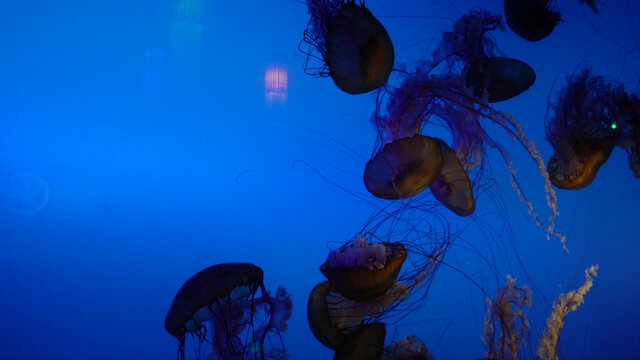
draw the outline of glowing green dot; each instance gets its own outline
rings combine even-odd
[[[611,125],[611,129],[616,129],[617,127],[617,123],[612,123]]]

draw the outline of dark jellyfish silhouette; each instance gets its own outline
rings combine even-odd
[[[442,152],[443,158],[443,168],[439,176],[430,187],[430,189],[437,200],[459,216],[469,216],[475,211],[475,201],[470,180],[467,173],[455,152],[443,140],[437,139],[436,140]]]
[[[473,89],[474,96],[481,98],[488,96],[488,102],[497,102],[506,100],[520,94],[529,88],[535,80],[535,72],[530,66],[519,60],[498,56],[498,50],[494,40],[487,33],[495,29],[504,30],[504,26],[501,16],[484,10],[473,10],[458,19],[454,24],[453,31],[444,32],[439,46],[433,53],[433,67],[445,61],[451,70],[459,63],[463,68],[462,72],[465,77],[465,84]]]
[[[179,358],[184,359],[185,336],[189,333],[193,335],[199,359],[201,348],[206,342],[213,345],[212,353],[206,359],[244,359],[249,357],[264,359],[266,354],[271,358],[285,358],[284,349],[269,348],[266,352],[264,342],[268,332],[274,332],[278,335],[286,329],[286,322],[291,314],[291,301],[284,288],[280,287],[275,297],[271,297],[265,289],[263,283],[263,270],[250,263],[228,263],[211,266],[197,273],[185,282],[176,295],[165,319],[165,329],[179,340]],[[254,323],[255,317],[262,312],[266,313],[268,319],[259,324]],[[263,295],[258,298],[254,297],[259,288]],[[207,333],[211,333],[211,339],[207,339]],[[209,329],[204,325],[210,323]]]
[[[506,100],[516,96],[528,89],[535,81],[536,76],[534,70],[524,62],[514,59],[502,57],[493,57],[474,61],[466,70],[466,77],[465,75],[466,86],[473,88],[475,97],[483,97],[483,89],[487,92],[488,98],[488,102],[498,102]]]
[[[617,145],[625,149],[631,149],[631,131],[635,111],[626,111],[638,100],[625,92],[623,85],[615,86],[605,81],[603,77],[591,75],[589,67],[581,72],[567,77],[567,86],[559,91],[555,103],[550,106],[552,114],[546,121],[546,136],[555,151],[548,163],[549,176],[552,183],[558,188],[572,190],[582,189],[593,181],[602,165],[607,161],[612,150]]]
[[[324,0],[306,0],[311,18],[307,28],[304,33],[303,42],[309,45],[309,50],[301,49],[310,57],[324,62],[319,68],[310,68],[308,60],[305,64],[305,72],[314,76],[331,76],[337,87],[349,94],[362,94],[378,88],[385,83],[391,71],[394,60],[394,52],[391,40],[385,29],[382,25],[360,1],[358,5],[355,0],[328,1]],[[314,55],[317,51],[321,56]]]
[[[356,330],[346,335],[338,347],[333,358],[335,360],[375,360],[380,359],[384,348],[384,342],[386,334],[386,325],[377,321],[376,323],[368,324],[362,326]]]
[[[351,300],[360,301],[364,301],[371,300],[380,296],[386,292],[397,278],[403,263],[407,256],[406,248],[400,243],[395,243],[391,244],[381,244],[391,249],[391,253],[386,256],[386,263],[379,268],[373,267],[355,266],[357,267],[338,266],[332,265],[332,261],[328,260],[320,267],[320,271],[325,275],[331,284],[333,289]],[[368,258],[373,255],[369,254]]]
[[[553,8],[550,0],[504,0],[504,10],[506,22],[512,31],[521,37],[530,41],[538,41],[544,39],[552,33],[556,25],[562,21],[560,12]]]
[[[431,185],[439,175],[443,165],[441,150],[433,138],[421,135],[416,135],[411,137],[399,139],[385,145],[366,165],[364,175],[364,182],[367,189],[370,193],[377,197],[390,200],[408,198],[418,194]]]

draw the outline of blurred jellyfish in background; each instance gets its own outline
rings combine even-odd
[[[263,270],[256,266],[246,263],[226,263],[212,266],[200,271],[184,283],[176,295],[165,320],[165,329],[179,340],[178,359],[185,359],[185,334],[191,334],[195,346],[197,359],[202,359],[203,345],[212,344],[212,352],[206,356],[206,360],[239,359],[283,359],[287,358],[280,334],[288,328],[286,323],[291,315],[292,305],[290,297],[281,285],[273,298],[265,289],[263,283]],[[280,339],[280,347],[270,340],[266,341],[269,333],[275,333]],[[256,297],[256,293],[259,288],[263,296]]]
[[[288,73],[286,67],[283,65],[277,64],[273,64],[268,66],[265,72],[265,102],[267,106],[271,106],[274,104],[278,104],[282,105],[286,104],[288,92]]]
[[[448,31],[443,34],[441,42],[433,55],[433,67],[438,66],[441,62],[446,62],[450,71],[458,71],[457,67],[462,66],[461,70],[466,86],[472,88],[474,96],[481,98],[489,102],[497,102],[506,100],[518,95],[528,89],[535,82],[535,73],[530,66],[519,60],[498,56],[499,51],[494,40],[486,33],[498,29],[504,31],[504,26],[501,16],[484,10],[473,10],[458,19],[454,24],[453,31]]]
[[[314,287],[309,297],[307,309],[309,326],[317,339],[324,345],[336,351],[336,358],[352,358],[344,355],[347,348],[359,349],[361,341],[368,342],[374,354],[353,358],[380,359],[384,350],[384,324],[388,322],[394,323],[409,315],[413,311],[424,305],[430,285],[454,235],[448,232],[448,225],[434,207],[401,207],[391,212],[382,211],[370,219],[367,225],[351,240],[329,253],[327,260],[319,269],[327,279]],[[423,225],[430,230],[421,231]],[[407,259],[407,266],[403,267]]]
[[[32,215],[41,211],[48,203],[50,196],[50,191],[49,186],[45,180],[39,175],[32,173],[9,173],[8,176],[6,207],[12,212],[21,215]]]
[[[308,56],[304,66],[305,73],[322,77],[331,76],[337,87],[349,94],[362,94],[376,89],[385,83],[391,71],[394,61],[394,49],[390,38],[382,24],[376,19],[360,0],[306,0],[310,17],[307,28],[304,32],[303,39],[299,49]],[[308,62],[316,59],[321,65],[316,67]]]
[[[630,168],[637,174],[634,169],[634,156],[637,156],[637,125],[640,112],[640,103],[637,97],[627,93],[622,85],[614,85],[605,81],[603,77],[590,74],[591,70],[587,67],[577,74],[571,75],[566,78],[567,85],[558,92],[556,100],[549,107],[551,113],[546,122],[546,136],[555,151],[549,160],[548,167],[550,180],[557,188],[573,190],[581,189],[589,185],[595,178],[600,168],[608,159],[615,145],[629,151]]]
[[[552,33],[556,25],[562,21],[560,12],[552,6],[552,0],[504,0],[504,7],[505,19],[510,29],[519,36],[530,41],[538,41],[544,39]]]

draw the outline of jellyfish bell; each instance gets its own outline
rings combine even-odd
[[[394,51],[392,42],[384,27],[362,3],[358,4],[353,0],[343,0],[330,2],[319,0],[307,0],[311,19],[302,41],[312,45],[308,55],[313,57],[312,52],[316,49],[322,56],[322,60],[328,69],[328,74],[321,70],[316,74],[305,65],[305,70],[313,75],[325,76],[330,75],[337,87],[349,94],[362,94],[376,89],[385,83],[391,71],[394,60]]]
[[[498,102],[506,100],[516,96],[527,90],[535,81],[536,76],[534,70],[527,64],[519,60],[503,57],[491,57],[475,61],[464,71],[466,86],[473,88],[474,95],[479,98],[483,97],[483,89],[488,93],[488,102]]]
[[[408,138],[401,138],[385,145],[366,165],[364,175],[364,182],[367,189],[370,193],[377,197],[390,200],[409,198],[418,194],[431,185],[439,175],[443,167],[442,152],[433,138],[421,135],[415,135]]]
[[[559,155],[555,154],[549,159],[548,166],[549,177],[552,183],[557,187],[561,189],[572,190],[578,190],[586,187],[594,180],[600,168],[608,159],[614,147],[615,141],[612,137],[602,139],[581,139],[576,141],[572,148],[572,157],[561,159]]]
[[[381,86],[387,79],[391,71],[394,60],[394,52],[391,40],[385,29],[364,5],[357,5],[352,2],[347,2],[342,8],[339,13],[328,22],[326,38],[326,50],[324,58],[329,68],[330,74],[336,85],[342,90],[350,94],[359,94],[368,92]]]
[[[403,264],[407,256],[407,251],[401,243],[367,244],[365,238],[360,238],[364,245],[350,245],[342,249],[336,250],[330,254],[330,258],[320,267],[320,271],[326,276],[335,291],[352,300],[359,301],[365,301],[375,299],[386,292],[397,278]],[[389,249],[388,254],[383,253],[377,257],[383,257],[384,263],[378,266],[366,266],[367,263],[373,263],[372,259],[376,258],[375,250],[371,251],[375,244],[377,248]],[[348,257],[355,262],[348,264],[336,258],[353,248],[358,253]],[[336,253],[340,254],[332,257]]]
[[[436,199],[453,212],[460,216],[469,216],[475,211],[475,201],[470,180],[455,151],[450,148],[445,142],[440,139],[435,139],[439,146],[442,152],[443,162],[443,168],[438,177],[430,187],[430,189]]]
[[[551,6],[551,0],[504,0],[504,7],[505,19],[510,29],[519,36],[529,41],[538,41],[544,39],[552,33],[556,25],[561,22],[561,14]]]
[[[384,350],[382,358],[384,360],[433,360],[433,357],[427,349],[424,343],[414,335],[409,335],[404,338],[395,340],[388,346]]]

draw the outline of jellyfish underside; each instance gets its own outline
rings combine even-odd
[[[466,71],[466,86],[473,88],[475,97],[482,97],[484,87],[488,94],[488,102],[498,102],[506,100],[516,96],[528,89],[535,82],[535,72],[530,66],[523,62],[515,59],[500,57],[490,57],[472,63]]]
[[[380,296],[386,292],[397,278],[400,271],[401,267],[407,256],[406,248],[400,243],[388,244],[392,248],[392,252],[388,257],[387,262],[382,269],[370,269],[362,267],[342,268],[332,267],[328,260],[320,267],[320,271],[325,275],[331,284],[335,291],[352,300],[357,301],[366,301],[374,299]]]
[[[607,161],[615,143],[612,138],[604,138],[600,139],[580,139],[574,142],[572,147],[573,155],[562,160],[556,153],[549,159],[548,166],[549,178],[556,187],[569,190],[579,190],[589,185],[595,178],[600,167]]]
[[[435,139],[440,147],[443,159],[443,167],[440,174],[430,187],[435,198],[445,206],[459,216],[467,216],[472,214],[475,209],[475,203],[470,180],[455,151],[450,148],[443,140]]]
[[[325,48],[324,59],[329,69],[329,73],[337,87],[350,94],[360,94],[368,92],[377,88],[384,84],[390,74],[394,60],[394,52],[391,40],[385,29],[366,7],[357,5],[353,3],[346,3],[337,15],[329,19],[325,39]]]
[[[421,135],[416,135],[409,138],[403,138],[387,144],[367,163],[364,174],[364,182],[368,191],[377,197],[390,200],[408,198],[417,195],[432,184],[438,176],[443,167],[442,152],[433,138]]]
[[[515,33],[521,37],[532,42],[542,40],[551,34],[558,23],[561,22],[561,14],[552,8],[549,0],[504,0],[504,6],[505,18],[510,29]]]

